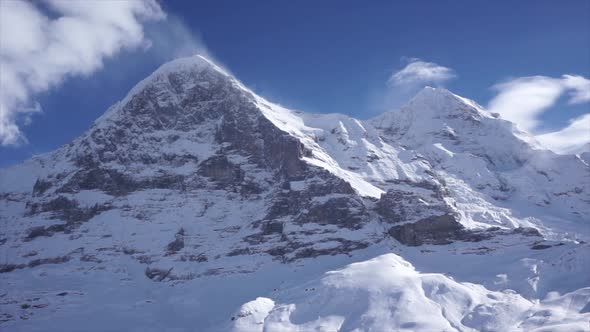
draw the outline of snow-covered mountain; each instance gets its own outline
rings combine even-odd
[[[114,105],[79,138],[57,150],[0,171],[0,309],[0,326],[9,330],[136,330],[238,331],[375,330],[440,331],[584,330],[590,317],[590,193],[590,169],[586,161],[576,155],[557,155],[539,145],[531,136],[473,102],[443,89],[426,87],[405,106],[365,122],[340,114],[309,114],[287,109],[261,98],[207,58],[196,56],[168,62],[132,89],[123,100]]]

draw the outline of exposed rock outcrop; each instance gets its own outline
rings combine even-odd
[[[395,226],[389,229],[388,234],[393,237],[401,243],[411,246],[418,246],[424,244],[436,244],[438,245],[450,243],[461,238],[465,232],[463,226],[457,222],[454,216],[450,214],[443,215],[425,218],[413,223],[409,223],[401,225]]]

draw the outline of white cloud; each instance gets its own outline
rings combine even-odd
[[[510,81],[492,86],[499,93],[489,103],[488,108],[490,112],[501,114],[502,118],[513,122],[533,134],[537,134],[536,137],[542,144],[558,153],[571,153],[578,152],[590,142],[590,113],[573,120],[566,128],[550,133],[538,134],[538,129],[540,122],[540,115],[555,104],[562,95],[568,94],[568,104],[577,104],[590,102],[590,80],[578,75],[564,75],[560,78],[555,78],[543,76],[538,76],[517,78]]]
[[[569,102],[572,104],[584,103],[585,102],[590,102],[590,80],[580,76],[567,75],[563,75],[562,81],[565,87],[570,90],[570,98]]]
[[[416,58],[414,58],[402,69],[392,74],[389,80],[389,83],[395,86],[412,85],[419,85],[431,83],[437,85],[456,77],[453,70],[447,67],[441,66],[431,62],[426,62]]]
[[[427,62],[417,58],[401,58],[404,63],[404,68],[392,73],[389,77],[386,84],[370,92],[370,103],[369,107],[372,113],[380,113],[398,108],[408,102],[419,90],[424,88],[426,85],[439,86],[456,77],[454,70],[431,62]]]
[[[538,116],[544,111],[555,103],[564,90],[564,86],[560,80],[548,77],[539,76],[514,79],[514,80],[504,83],[495,85],[493,88],[498,91],[498,95],[490,101],[488,108],[490,112],[501,114],[502,118],[518,124],[522,128],[528,131],[534,130],[539,124]]]
[[[590,151],[590,114],[586,114],[571,121],[567,127],[558,131],[535,136],[537,140],[546,147],[558,153],[578,153],[586,151]]]
[[[70,76],[91,74],[102,67],[104,59],[113,56],[122,50],[149,46],[149,42],[144,35],[144,22],[165,19],[165,14],[155,0],[129,0],[125,1],[91,0],[80,1],[44,0],[42,6],[51,11],[51,15],[32,3],[21,1],[0,1],[0,141],[2,145],[16,144],[25,139],[17,123],[19,118],[29,119],[30,113],[40,111],[40,106],[32,100],[35,94],[45,91],[59,84]]]
[[[219,65],[219,60],[214,58],[208,51],[201,39],[199,35],[195,35],[183,21],[179,17],[168,14],[165,22],[160,22],[146,26],[146,34],[149,38],[150,44],[154,44],[150,51],[154,57],[160,62],[169,61],[176,58],[190,56],[198,53],[210,59],[213,59]]]
[[[570,94],[569,103],[573,104],[586,102],[590,101],[590,80],[581,76],[565,75],[560,78],[555,78],[543,76],[538,76],[518,78],[504,83],[498,84],[492,88],[499,93],[489,103],[488,108],[490,112],[501,114],[502,118],[518,124],[521,128],[533,133],[540,123],[539,116],[547,109],[555,104],[560,97],[567,92]]]

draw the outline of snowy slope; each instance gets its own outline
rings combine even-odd
[[[313,157],[306,160],[324,168],[349,182],[363,196],[378,197],[387,190],[399,188],[399,181],[413,183],[426,182],[442,185],[440,179],[445,179],[444,187],[450,191],[448,200],[459,209],[461,223],[468,227],[536,227],[549,236],[555,232],[567,232],[582,239],[588,239],[589,233],[579,234],[578,222],[587,221],[590,213],[590,195],[585,187],[590,186],[590,170],[580,158],[573,155],[561,156],[544,149],[527,133],[519,131],[513,124],[488,113],[473,101],[455,95],[446,90],[426,87],[403,108],[364,122],[339,114],[309,114],[294,112],[258,99],[267,117],[281,129],[299,138],[313,153]]]
[[[405,106],[399,110],[384,114],[373,121],[387,139],[408,147],[427,158],[437,173],[448,180],[448,187],[458,206],[463,212],[463,222],[469,224],[486,223],[502,226],[533,225],[550,235],[558,229],[563,232],[578,233],[586,229],[571,221],[588,222],[590,195],[586,189],[590,183],[590,171],[586,164],[574,155],[561,156],[541,148],[528,133],[519,131],[513,124],[488,113],[474,102],[455,95],[443,89],[435,89],[427,87]],[[585,232],[581,238],[588,238]]]
[[[343,330],[379,328],[486,330],[559,326],[577,328],[586,317],[588,299],[590,222],[589,165],[573,154],[561,156],[544,149],[528,135],[469,100],[442,89],[425,88],[404,107],[364,122],[341,114],[307,114],[274,104],[257,95],[205,57],[196,56],[168,62],[133,88],[125,98],[111,107],[88,131],[68,145],[0,172],[0,327],[15,331],[70,330],[159,330],[216,331],[251,327],[273,329],[342,326]],[[411,312],[391,304],[402,298],[418,302],[421,309]],[[306,305],[330,294],[335,299],[325,306]],[[424,292],[424,287],[450,289],[446,296]],[[350,291],[360,296],[358,306],[347,305]],[[239,306],[259,297],[242,308],[245,317],[230,319]],[[436,319],[424,321],[420,310],[431,311]],[[97,317],[113,317],[109,323]],[[341,269],[349,263],[367,261]]]
[[[260,297],[243,305],[234,317],[233,331],[247,332],[260,331],[468,331],[583,331],[588,327],[589,312],[585,308],[590,292],[590,288],[584,288],[561,296],[552,295],[541,301],[530,301],[510,290],[500,292],[488,290],[480,285],[458,282],[442,274],[434,273],[420,273],[407,261],[395,254],[387,254],[364,262],[351,264],[340,270],[327,272],[320,280],[314,280],[296,288],[286,290],[275,295],[274,299]]]

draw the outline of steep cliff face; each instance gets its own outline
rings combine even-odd
[[[210,255],[223,256],[263,252],[282,257],[287,254],[306,256],[295,252],[299,248],[310,255],[321,254],[309,248],[315,243],[301,242],[296,235],[289,239],[289,227],[282,227],[285,222],[300,228],[305,226],[307,235],[324,232],[323,228],[331,227],[336,234],[339,228],[357,229],[369,221],[364,199],[356,195],[350,184],[322,168],[305,162],[303,158],[311,153],[299,140],[276,127],[257,106],[255,97],[237,81],[204,58],[194,57],[168,63],[135,87],[123,101],[114,106],[80,138],[56,151],[31,161],[39,173],[29,196],[24,194],[25,214],[33,225],[38,217],[55,221],[40,233],[79,232],[78,228],[100,214],[107,213],[145,221],[164,222],[160,211],[166,211],[172,202],[194,211],[178,220],[174,216],[165,219],[182,227],[186,224],[216,221],[240,236]],[[153,194],[165,196],[148,205],[152,211],[147,212],[141,198]],[[342,252],[368,245],[362,242],[347,243]],[[281,247],[262,247],[264,243],[276,237]],[[5,177],[19,171],[17,167],[7,171]],[[38,236],[26,233],[20,236],[30,239]],[[346,241],[335,234],[332,241]],[[215,235],[204,241],[218,242]],[[160,248],[150,248],[157,252]]]
[[[147,286],[161,289],[158,306],[170,305],[171,288],[211,287],[196,292],[201,311],[196,318],[198,325],[212,329],[250,298],[285,286],[281,278],[296,284],[343,264],[395,251],[424,271],[445,273],[498,290],[514,288],[530,299],[555,290],[571,292],[590,283],[582,263],[587,248],[580,240],[590,239],[589,165],[577,156],[559,156],[543,149],[527,135],[470,101],[441,89],[426,88],[404,107],[365,122],[338,114],[304,114],[268,102],[251,91],[222,69],[200,55],[168,62],[132,89],[124,99],[111,107],[88,131],[68,145],[0,172],[0,277],[7,286],[1,319],[22,329],[39,327],[33,315],[47,316],[46,305],[69,317],[80,313],[70,309],[73,302],[100,298],[96,304],[140,301]],[[66,274],[77,286],[76,297],[38,297],[25,282],[37,277],[46,289],[61,290],[71,283],[59,281]],[[203,309],[202,301],[245,282],[251,287]],[[441,267],[462,264],[458,254],[482,257],[469,263],[487,272],[471,276],[466,270]],[[119,295],[113,280],[123,281],[135,287],[133,291]],[[137,320],[152,309],[135,309],[121,321]],[[113,290],[111,299],[102,297],[93,283]],[[503,268],[519,276],[497,283]],[[556,279],[576,274],[567,285],[559,286]],[[513,262],[501,261],[507,253],[519,258]],[[539,250],[552,253],[542,260],[537,257]],[[488,255],[497,267],[485,268]],[[188,294],[174,293],[173,297],[183,298]]]

